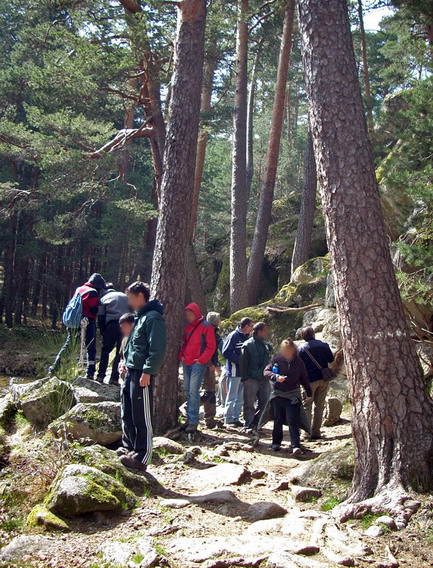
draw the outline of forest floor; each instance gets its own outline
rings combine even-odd
[[[234,429],[203,430],[192,440],[179,440],[186,448],[186,454],[178,455],[162,451],[146,474],[157,480],[157,490],[141,498],[136,510],[119,513],[96,513],[69,521],[71,532],[64,534],[30,532],[24,527],[18,534],[40,534],[44,542],[20,562],[0,566],[24,566],[42,568],[113,568],[117,566],[144,566],[150,543],[158,558],[146,566],[168,566],[176,568],[227,568],[231,566],[289,568],[295,567],[328,568],[339,564],[388,568],[403,566],[418,568],[433,566],[433,538],[432,503],[429,497],[421,497],[421,507],[402,531],[385,530],[381,536],[371,537],[364,533],[377,519],[372,515],[340,525],[332,517],[332,509],[343,497],[349,482],[334,484],[324,489],[321,496],[314,496],[306,503],[297,501],[289,481],[296,471],[308,465],[322,454],[346,444],[351,438],[349,417],[347,404],[340,424],[324,429],[326,438],[318,442],[306,442],[308,451],[296,460],[288,451],[288,443],[279,454],[271,451],[270,430],[265,428],[257,445],[252,447],[247,436]],[[259,502],[271,502],[288,510],[283,528],[281,518],[253,522],[256,518],[249,505]],[[328,532],[327,547],[312,545],[309,532],[317,532],[317,523]],[[234,494],[220,494],[200,502],[190,496],[198,493],[210,495],[224,486]],[[2,530],[1,539],[4,546],[15,534]],[[131,557],[131,550],[138,543],[142,543],[136,551]],[[299,541],[297,550],[290,546]],[[289,552],[280,550],[287,545]]]

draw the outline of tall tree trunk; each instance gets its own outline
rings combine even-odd
[[[367,54],[366,37],[364,25],[362,0],[358,0],[358,12],[360,31],[362,52],[363,70],[364,74],[365,92],[367,119],[368,129],[371,133],[374,127],[373,122],[372,103],[368,67]]]
[[[405,317],[386,238],[380,201],[357,73],[346,0],[298,0],[299,19],[307,95],[318,176],[334,279],[335,293],[352,401],[352,429],[355,445],[355,469],[350,499],[340,510],[342,519],[357,513],[360,507],[374,511],[389,510],[402,522],[408,521],[403,505],[405,488],[431,488],[433,477],[433,404],[426,394],[418,369],[418,362]]]
[[[11,214],[8,223],[9,232],[6,251],[5,277],[4,278],[4,302],[5,322],[8,327],[12,327],[13,323],[13,313],[14,291],[14,268],[15,246],[15,214]]]
[[[280,149],[281,134],[284,121],[285,95],[289,65],[291,41],[294,18],[294,0],[288,0],[286,10],[282,35],[272,116],[266,162],[266,170],[260,194],[260,199],[247,274],[249,301],[251,305],[256,303],[268,232],[271,217],[273,196]]]
[[[304,181],[302,195],[300,212],[292,257],[291,268],[291,274],[299,266],[303,264],[309,259],[314,219],[316,197],[317,179],[313,145],[311,132],[310,129],[308,133],[304,169]]]
[[[190,234],[190,218],[194,184],[194,175],[200,112],[200,98],[203,62],[205,21],[206,17],[205,0],[183,0],[178,9],[178,22],[175,52],[175,65],[172,81],[172,94],[170,103],[161,192],[160,211],[152,271],[152,294],[160,299],[165,306],[168,345],[164,364],[157,379],[154,398],[155,418],[155,427],[158,432],[163,432],[176,424],[178,381],[178,364],[177,357],[180,344],[181,329],[186,277],[185,263]]]
[[[246,167],[246,184],[247,202],[248,202],[250,195],[254,169],[254,157],[253,152],[254,146],[253,142],[254,124],[254,117],[255,95],[257,76],[257,71],[262,51],[264,40],[264,34],[259,42],[252,70],[248,96],[247,115],[247,127],[246,142],[247,146]]]
[[[246,231],[247,209],[246,164],[246,138],[247,116],[247,64],[248,42],[248,0],[238,0],[237,36],[236,41],[236,75],[234,105],[234,123],[232,161],[231,212],[230,259],[230,305],[232,313],[248,305],[247,287],[247,267],[246,246],[247,242]]]

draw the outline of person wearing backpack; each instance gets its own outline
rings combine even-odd
[[[109,362],[110,353],[115,349],[115,356],[113,360],[110,379],[109,383],[119,385],[119,376],[118,367],[120,359],[120,351],[122,335],[119,323],[121,316],[129,311],[129,304],[127,294],[115,290],[113,284],[110,283],[106,285],[106,291],[101,297],[99,301],[98,320],[98,326],[102,335],[102,346],[97,379],[99,382],[103,383]]]
[[[216,339],[214,327],[202,315],[199,306],[193,302],[186,306],[185,311],[185,317],[187,324],[184,329],[182,339],[182,345],[179,354],[179,360],[183,365],[183,381],[184,391],[187,402],[187,422],[185,427],[186,433],[192,433],[196,431],[199,423],[200,395],[200,389],[205,375],[206,369],[215,353],[216,349]]]
[[[86,283],[76,289],[74,295],[69,302],[63,313],[63,322],[67,329],[67,336],[65,342],[56,357],[54,363],[50,366],[48,370],[50,374],[55,373],[58,369],[65,354],[75,347],[76,342],[80,342],[81,323],[88,323],[85,327],[85,342],[87,359],[86,372],[87,378],[92,379],[94,378],[96,363],[96,318],[98,313],[99,295],[101,291],[105,289],[106,284],[104,278],[98,273],[93,273]]]
[[[304,402],[305,410],[312,426],[310,440],[317,440],[322,438],[321,429],[325,402],[329,386],[330,375],[328,378],[328,373],[333,374],[327,365],[334,361],[334,356],[328,344],[325,342],[315,339],[315,333],[312,327],[307,327],[302,330],[301,335],[305,342],[299,348],[299,356],[305,364],[312,390],[312,396]],[[313,411],[313,403],[314,405],[314,414]]]

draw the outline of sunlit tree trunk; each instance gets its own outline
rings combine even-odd
[[[364,78],[365,88],[365,94],[367,117],[368,130],[373,132],[373,120],[372,103],[370,86],[367,53],[366,37],[364,25],[362,0],[358,0],[358,14],[360,29],[362,56]]]
[[[250,196],[254,167],[254,156],[253,152],[254,146],[253,140],[254,132],[254,118],[255,96],[257,77],[257,71],[262,51],[264,40],[264,35],[260,40],[257,49],[251,74],[250,87],[249,87],[247,111],[247,133],[246,137],[247,151],[246,166],[247,202]]]
[[[247,274],[249,297],[249,304],[256,304],[259,285],[272,209],[272,205],[280,148],[281,134],[284,121],[285,95],[289,65],[291,41],[294,17],[294,0],[289,0],[287,4],[282,35],[272,116],[266,162],[266,169],[263,184],[261,189],[259,205]]]
[[[356,514],[360,507],[374,511],[387,510],[393,513],[401,523],[407,520],[408,512],[403,505],[405,488],[429,489],[433,479],[433,405],[426,393],[418,368],[417,358],[405,318],[388,246],[356,67],[346,0],[298,0],[299,20],[312,134],[329,249],[331,254],[336,299],[352,402],[352,429],[355,445],[355,470],[351,495],[348,502],[340,509],[342,518]]]
[[[190,236],[190,220],[194,186],[194,175],[200,112],[200,94],[201,90],[204,46],[205,16],[205,0],[184,0],[178,6],[178,22],[175,53],[175,65],[172,80],[172,92],[169,110],[169,117],[164,155],[159,218],[153,262],[151,287],[153,296],[159,298],[165,306],[165,317],[168,343],[165,361],[156,381],[154,400],[155,429],[160,433],[175,425],[177,412],[178,354],[180,343],[182,318],[186,279],[186,264],[187,252]]]

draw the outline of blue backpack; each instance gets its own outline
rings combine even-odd
[[[76,329],[80,328],[80,324],[82,319],[82,298],[80,293],[77,290],[74,295],[68,303],[63,313],[62,320],[64,325],[69,329]]]

